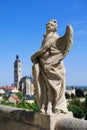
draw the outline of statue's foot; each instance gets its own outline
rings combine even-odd
[[[67,114],[69,112],[67,110],[57,109],[56,110],[55,108],[54,113],[58,114],[63,113],[63,114]]]
[[[60,109],[61,113],[67,114],[68,112],[68,110],[61,110]]]
[[[52,115],[52,109],[47,109],[46,114],[50,115],[51,113]]]
[[[40,108],[40,113],[41,113],[45,114],[45,110],[42,108],[41,110]]]
[[[59,109],[55,109],[54,112],[56,114],[60,114],[61,113]]]

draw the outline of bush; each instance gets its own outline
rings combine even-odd
[[[0,95],[1,96],[2,96],[1,92]]]
[[[35,103],[31,103],[33,104],[30,104],[33,111],[38,112],[39,112],[39,108],[37,104]]]
[[[75,93],[76,91],[76,96],[79,97],[84,97],[84,92],[80,89],[76,89]]]
[[[84,111],[79,107],[75,105],[69,104],[68,106],[68,110],[73,112],[74,117],[79,118],[85,117],[84,116]]]
[[[86,95],[84,107],[85,116],[85,120],[87,120],[87,97]]]
[[[5,94],[4,96],[3,94],[3,99],[6,101],[8,98],[9,97]]]
[[[26,102],[26,100],[23,101],[17,104],[17,107],[20,108],[21,108],[34,111],[37,112],[39,111],[39,108],[37,104],[36,103],[32,103],[32,104]]]
[[[70,100],[70,104],[75,105],[81,108],[82,109],[84,109],[84,102],[81,102],[80,99],[74,98],[71,102]]]
[[[21,92],[17,92],[16,94],[21,101],[23,96]]]

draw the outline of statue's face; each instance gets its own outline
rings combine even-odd
[[[56,26],[54,22],[53,21],[49,21],[46,25],[46,29],[48,32],[53,31],[55,31],[57,27]]]

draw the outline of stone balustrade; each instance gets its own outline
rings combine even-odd
[[[0,106],[0,130],[87,130],[87,121],[79,119],[74,118],[66,114],[65,115],[63,114],[58,114],[60,115],[56,114],[48,115],[37,113],[32,112],[34,111],[30,111],[18,108],[12,107],[1,105]]]

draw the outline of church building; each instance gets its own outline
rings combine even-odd
[[[33,83],[33,79],[30,75],[30,77],[26,76],[22,77],[22,64],[20,60],[19,59],[19,55],[16,55],[16,59],[14,63],[14,86],[16,86],[18,90],[20,90],[25,98],[26,95],[34,95],[34,88]]]

